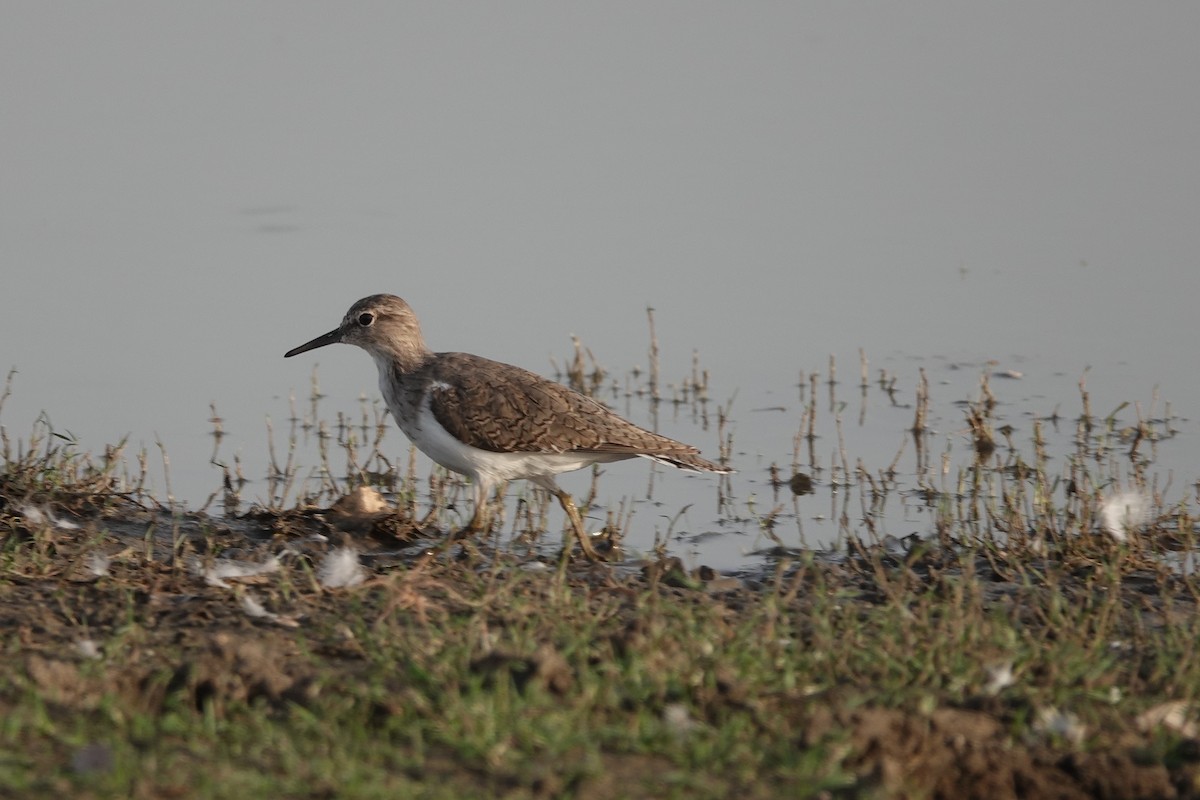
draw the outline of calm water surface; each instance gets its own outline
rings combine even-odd
[[[1149,416],[1171,401],[1181,433],[1158,448],[1166,500],[1183,498],[1196,477],[1200,375],[1189,360],[1200,286],[1200,119],[1199,5],[1086,4],[720,5],[690,15],[669,4],[462,6],[361,3],[354,12],[282,2],[167,5],[133,0],[115,5],[27,3],[5,15],[0,37],[5,148],[0,153],[0,366],[20,371],[0,422],[15,439],[42,413],[93,452],[128,435],[131,449],[148,448],[155,491],[197,508],[220,483],[212,464],[211,403],[225,420],[221,458],[240,453],[249,479],[265,474],[267,417],[284,426],[290,394],[307,395],[310,368],[281,353],[333,327],[353,300],[378,291],[402,295],[416,308],[432,348],[470,351],[549,374],[577,334],[615,376],[647,363],[646,306],[655,307],[664,381],[690,374],[694,350],[710,373],[710,425],[662,407],[658,428],[716,455],[715,407],[729,406],[735,474],[721,490],[715,478],[655,472],[644,463],[611,464],[600,482],[602,505],[636,498],[631,538],[640,547],[671,527],[677,553],[723,566],[766,544],[758,523],[777,506],[775,533],[788,545],[831,543],[862,520],[831,468],[843,458],[873,474],[896,461],[901,491],[877,514],[876,531],[899,536],[929,531],[929,513],[912,491],[916,454],[904,443],[921,367],[930,378],[935,449],[951,471],[971,455],[962,408],[984,371],[1019,370],[1025,377],[991,382],[1015,443],[1027,448],[1034,417],[1079,413],[1078,381],[1086,368],[1095,414],[1134,402]],[[813,371],[826,375],[831,354],[839,367],[834,406],[820,398],[813,450],[818,493],[794,500],[769,485],[772,464],[790,472],[804,403],[795,384]],[[315,357],[330,414],[376,395],[374,365],[349,347]],[[858,351],[896,380],[896,403],[872,384],[860,409]],[[641,424],[653,423],[646,404],[617,397],[614,405]],[[401,460],[407,444],[393,431],[384,444]],[[1073,435],[1068,424],[1051,450],[1060,459]],[[586,474],[563,480],[575,492],[590,484]]]

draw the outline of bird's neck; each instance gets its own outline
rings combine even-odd
[[[380,369],[403,375],[414,372],[423,366],[433,355],[420,337],[415,339],[407,339],[401,342],[389,342],[388,346],[380,348],[371,348],[370,353]]]

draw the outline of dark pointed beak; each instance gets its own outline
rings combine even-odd
[[[285,358],[290,357],[328,345],[342,342],[342,333],[340,327],[318,337],[285,353]]]

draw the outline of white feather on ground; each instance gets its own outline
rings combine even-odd
[[[249,591],[240,597],[241,607],[250,617],[265,620],[286,627],[299,627],[299,622],[293,617],[281,615],[267,610]]]
[[[229,588],[228,580],[235,580],[251,578],[277,571],[281,568],[278,556],[273,555],[264,562],[258,563],[248,561],[231,559],[215,559],[209,567],[200,558],[193,558],[190,565],[194,574],[203,577],[208,585],[220,588]]]
[[[366,578],[365,571],[359,561],[358,553],[354,548],[344,547],[329,551],[322,560],[318,570],[317,576],[320,583],[324,588],[349,588],[363,583]]]
[[[1129,534],[1144,526],[1150,520],[1150,498],[1142,491],[1128,491],[1115,494],[1102,500],[1101,505],[1101,512],[1104,528],[1115,541],[1122,543],[1126,542]]]
[[[86,659],[98,659],[102,657],[102,653],[99,645],[95,640],[88,638],[76,640],[75,644],[77,652]]]
[[[103,577],[110,574],[110,570],[111,558],[105,554],[97,551],[94,551],[88,555],[85,563],[88,574],[97,577]]]
[[[79,524],[58,517],[47,507],[43,509],[30,505],[23,505],[16,510],[31,524],[37,526],[46,525],[63,530],[76,530],[80,528]]]

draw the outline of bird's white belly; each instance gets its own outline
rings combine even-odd
[[[402,430],[418,448],[438,464],[450,470],[487,483],[542,477],[579,469],[595,463],[620,460],[629,456],[590,453],[498,452],[479,449],[459,441],[440,424],[430,409],[427,398],[421,406],[415,420],[407,422],[393,408],[393,414]]]

